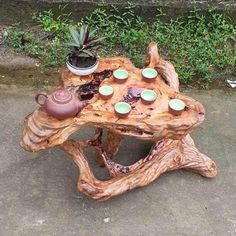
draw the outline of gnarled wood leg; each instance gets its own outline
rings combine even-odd
[[[104,162],[104,160],[105,156],[110,159],[111,158],[118,152],[120,141],[121,143],[122,138],[123,137],[119,134],[111,130],[109,130],[108,129],[106,142],[103,148],[102,143],[100,139],[100,143],[97,143],[97,145],[92,145],[96,147],[95,150],[95,154],[97,159],[97,163],[101,166],[102,166],[107,163]]]
[[[87,140],[88,146],[92,146],[97,147],[95,146],[100,146],[102,145],[102,141],[103,129],[101,128],[96,128],[95,131],[95,135],[93,139],[88,141]],[[96,162],[99,166],[104,166],[104,162],[103,159],[97,149],[94,149],[94,154]]]
[[[157,142],[153,147],[147,158],[145,158],[139,162],[128,167],[130,169],[125,173],[120,172],[113,168],[114,172],[113,174],[114,178],[104,181],[97,180],[94,176],[83,153],[83,148],[77,144],[79,143],[71,140],[67,141],[61,145],[63,149],[71,155],[73,159],[80,169],[80,176],[77,184],[79,191],[94,199],[102,201],[123,193],[129,190],[147,185],[156,179],[163,173],[172,170],[184,168],[193,170],[204,176],[210,178],[216,176],[217,170],[215,163],[205,155],[200,153],[194,144],[190,136],[188,134],[183,140],[162,140]]]
[[[196,172],[205,177],[212,178],[216,176],[217,172],[217,167],[214,161],[212,161],[209,157],[202,153],[198,151],[198,150],[195,145],[193,139],[189,136],[191,135],[187,135],[181,142],[182,143],[182,147],[180,147],[182,154],[181,156],[185,159],[179,161],[179,165],[178,169],[181,168],[188,169]]]
[[[120,142],[121,142],[122,138],[122,136],[116,132],[112,131],[113,130],[108,130],[107,135],[107,140],[105,146],[105,150],[108,157],[112,158],[118,151]]]

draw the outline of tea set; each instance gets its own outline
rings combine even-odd
[[[55,118],[61,120],[76,116],[88,103],[88,101],[80,101],[75,93],[65,89],[57,90],[50,95],[44,92],[40,92],[36,94],[35,99],[37,103],[41,106],[45,108],[46,112]],[[132,109],[131,105],[126,102],[122,101],[115,103],[114,108],[115,114],[120,118],[124,118],[128,116]],[[174,116],[180,115],[186,106],[182,100],[176,99],[171,99],[168,104],[169,112]],[[140,97],[143,104],[148,105],[154,103],[158,96],[156,92],[150,89],[143,89],[140,93],[138,97]],[[143,81],[147,83],[151,83],[155,81],[159,73],[154,69],[150,68],[146,68],[141,71]],[[119,84],[125,83],[129,77],[129,73],[124,69],[118,69],[113,72],[113,77],[115,82]],[[114,90],[112,86],[104,85],[100,86],[98,92],[101,99],[106,100],[110,99],[114,95]],[[44,97],[44,101],[42,101],[42,97]]]

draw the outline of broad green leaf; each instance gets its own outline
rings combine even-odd
[[[97,29],[94,30],[89,33],[89,39],[91,39],[97,31]]]
[[[79,57],[91,57],[87,54],[82,52],[82,53],[79,54]]]
[[[105,40],[105,37],[101,37],[103,38],[99,38],[95,40],[93,40],[86,45],[86,48],[90,47],[88,48],[90,48],[94,46],[99,44],[104,38]]]
[[[80,44],[83,45],[84,44],[85,34],[85,27],[87,26],[82,25],[80,29],[80,33],[79,38]]]
[[[70,27],[69,30],[71,34],[73,39],[76,44],[80,44],[79,37],[79,36],[78,32],[74,29]]]
[[[67,43],[64,45],[71,47],[75,47],[79,49],[81,48],[81,46],[75,43]]]
[[[82,50],[82,52],[87,54],[88,55],[92,57],[94,57],[94,54],[88,50],[84,50],[86,49]]]
[[[87,43],[88,41],[90,32],[89,31],[87,26],[85,33],[85,38],[84,42]]]

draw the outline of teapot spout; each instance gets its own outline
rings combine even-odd
[[[77,105],[78,113],[86,106],[89,104],[89,100],[82,101],[78,100]]]

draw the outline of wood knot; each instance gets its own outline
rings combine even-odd
[[[174,162],[178,164],[180,164],[181,163],[183,159],[182,156],[178,155],[174,157]]]
[[[189,109],[189,107],[187,106],[185,106],[184,111],[188,111]]]

